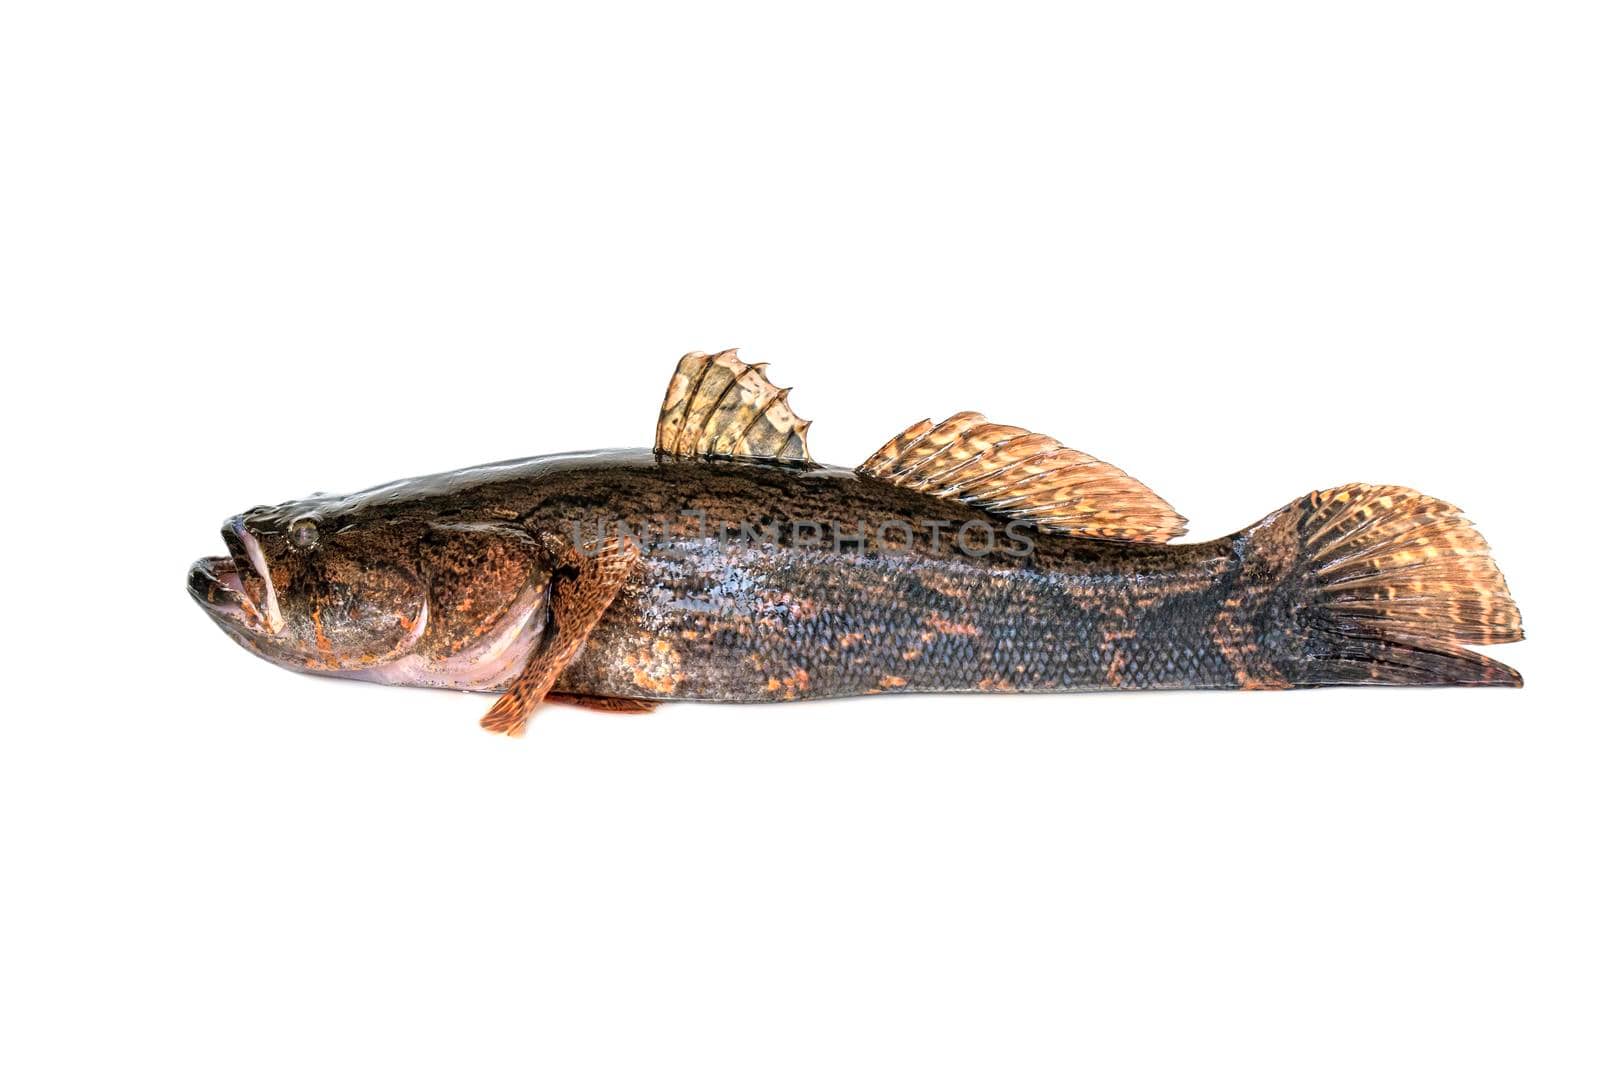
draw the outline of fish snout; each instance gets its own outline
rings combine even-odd
[[[248,528],[241,516],[232,519],[222,527],[221,535],[230,555],[223,557],[210,557],[197,561],[189,570],[188,587],[191,595],[219,617],[231,619],[255,632],[274,635],[283,630],[284,624],[267,562],[258,539]]]
[[[221,620],[229,620],[246,629],[264,633],[266,629],[259,610],[246,591],[237,565],[231,557],[207,557],[196,561],[189,569],[186,585],[191,596],[211,614]]]

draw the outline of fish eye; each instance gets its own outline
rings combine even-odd
[[[317,543],[319,532],[315,522],[310,517],[301,517],[292,521],[288,528],[288,538],[295,547],[301,549],[309,549]]]

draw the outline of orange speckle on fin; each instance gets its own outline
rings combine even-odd
[[[534,654],[521,675],[480,720],[484,730],[521,737],[532,714],[564,669],[577,655],[592,630],[621,589],[641,550],[631,539],[611,537],[592,554],[577,553],[577,576],[557,579],[552,595],[553,634],[542,648]]]
[[[1020,520],[1048,531],[1099,538],[1162,543],[1184,532],[1185,521],[1163,499],[1120,469],[1065,446],[1055,439],[1013,426],[993,424],[976,412],[961,412],[936,425],[925,419],[893,438],[858,468],[858,473],[935,497],[956,499],[999,516]]]

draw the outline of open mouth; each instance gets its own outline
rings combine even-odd
[[[192,596],[216,615],[233,619],[248,630],[274,635],[283,629],[283,623],[269,571],[257,540],[244,526],[242,520],[234,519],[222,530],[222,537],[230,552],[230,556],[203,558],[191,566],[187,585]]]

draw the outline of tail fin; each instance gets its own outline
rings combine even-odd
[[[1454,506],[1406,488],[1352,484],[1307,495],[1278,514],[1299,537],[1295,569],[1300,600],[1294,613],[1306,638],[1288,672],[1291,685],[1422,685],[1521,686],[1522,680],[1516,670],[1460,646],[1507,643],[1523,639],[1520,615],[1483,538]]]

